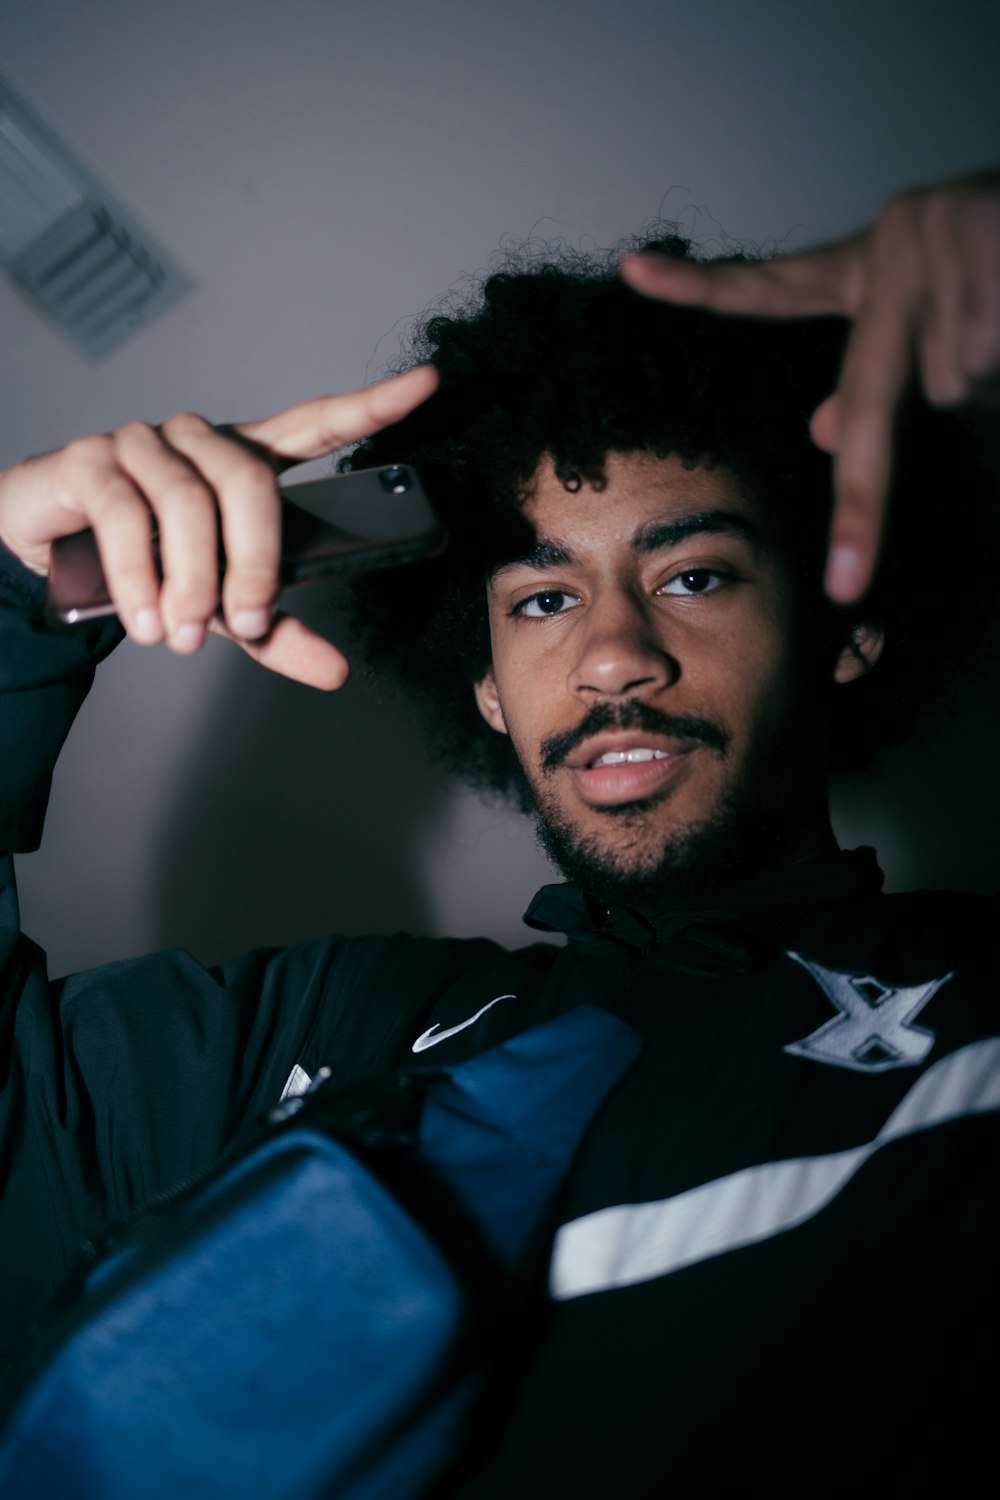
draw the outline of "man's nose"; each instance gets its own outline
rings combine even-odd
[[[595,697],[614,698],[624,696],[653,697],[659,690],[673,686],[680,674],[680,665],[661,638],[661,633],[642,601],[624,592],[591,604],[583,629],[578,654],[570,673],[570,692],[589,700]]]

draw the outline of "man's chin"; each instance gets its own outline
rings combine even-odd
[[[752,819],[741,815],[730,801],[718,806],[710,819],[657,836],[653,824],[657,797],[606,809],[608,821],[607,831],[581,831],[555,807],[536,806],[536,823],[539,845],[564,876],[599,901],[611,905],[641,900],[666,899],[700,889],[714,889],[740,881],[776,858],[781,843],[774,824],[760,808]]]

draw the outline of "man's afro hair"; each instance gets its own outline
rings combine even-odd
[[[393,680],[406,693],[438,756],[468,783],[524,802],[524,786],[508,741],[481,720],[471,689],[491,664],[484,575],[515,542],[524,495],[543,455],[550,454],[567,487],[601,483],[606,453],[640,451],[729,468],[777,524],[815,608],[826,611],[843,641],[858,618],[875,619],[886,629],[886,648],[876,672],[833,693],[831,761],[834,770],[864,769],[884,746],[908,734],[921,708],[951,684],[982,632],[992,588],[993,536],[987,481],[957,419],[931,412],[914,398],[901,418],[890,530],[876,584],[858,612],[836,610],[825,601],[821,583],[832,491],[831,461],[809,439],[808,418],[835,386],[849,325],[834,317],[780,322],[731,317],[651,301],[632,292],[617,276],[618,259],[636,240],[600,256],[547,247],[510,253],[485,281],[424,321],[399,368],[431,360],[441,375],[438,392],[406,419],[361,444],[340,463],[343,469],[404,462],[416,466],[453,534],[448,552],[436,560],[364,576],[354,587],[354,611],[362,648],[381,680]],[[641,242],[672,255],[691,255],[691,246],[670,228]],[[961,546],[960,576],[941,547],[945,537]]]

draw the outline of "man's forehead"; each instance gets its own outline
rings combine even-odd
[[[636,526],[629,539],[630,550],[639,557],[680,545],[694,536],[734,536],[751,544],[759,543],[761,530],[757,522],[748,515],[720,508],[677,516],[645,520]],[[495,578],[513,567],[526,567],[541,571],[557,566],[571,566],[579,560],[580,548],[575,544],[572,534],[566,537],[539,536],[536,532],[536,539],[525,551],[498,564],[490,573]]]
[[[559,475],[550,461],[539,466],[520,513],[523,527],[519,544],[498,560],[490,575],[495,577],[513,566],[525,566],[536,569],[571,565],[595,547],[624,546],[638,557],[680,545],[696,535],[732,536],[753,545],[762,541],[764,529],[759,508],[731,472],[721,468],[686,464],[674,457],[663,459],[646,454],[608,454],[604,482],[597,484],[580,482],[567,486],[565,475]]]

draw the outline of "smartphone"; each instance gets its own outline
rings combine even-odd
[[[282,538],[280,580],[282,588],[307,583],[335,572],[393,566],[434,556],[444,550],[448,533],[433,507],[414,468],[404,465],[391,465],[351,472],[282,489]],[[54,623],[71,626],[114,614],[93,531],[85,530],[55,541],[52,547],[45,617]],[[154,556],[159,567],[159,551],[154,527]],[[220,578],[226,562],[220,545]]]

